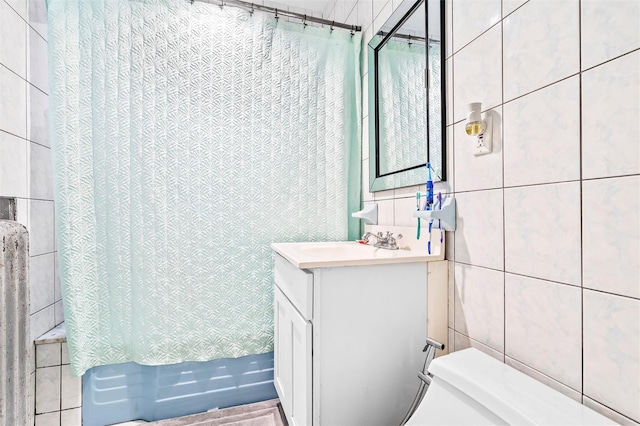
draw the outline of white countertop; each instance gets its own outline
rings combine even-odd
[[[352,241],[347,242],[313,242],[291,243],[271,243],[273,250],[282,256],[299,269],[305,269],[352,266],[388,264],[402,263],[423,262],[434,260],[442,260],[443,256],[440,252],[436,255],[428,255],[426,249],[413,249],[409,247],[392,250],[377,248],[372,245],[365,245]]]

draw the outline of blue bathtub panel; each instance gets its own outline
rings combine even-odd
[[[152,421],[202,412],[214,408],[221,408],[278,398],[273,383],[273,352],[264,354],[254,355],[233,359],[222,359],[205,362],[188,362],[179,364],[160,366],[147,366],[131,363],[95,367],[87,371],[83,377],[83,426],[100,426],[137,419]]]

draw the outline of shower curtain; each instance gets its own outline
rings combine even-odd
[[[92,366],[132,361],[153,365],[241,356],[272,351],[272,241],[344,240],[357,237],[358,226],[349,215],[360,207],[359,78],[360,35],[338,30],[306,27],[236,8],[179,0],[48,0],[51,95],[50,99],[57,235],[64,306],[72,370],[78,376]]]

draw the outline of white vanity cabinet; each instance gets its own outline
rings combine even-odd
[[[427,335],[427,279],[438,285],[445,318],[431,322],[444,330],[437,333],[429,329],[431,337],[446,340],[446,283],[447,271],[446,262],[414,262],[300,269],[276,252],[275,257],[275,364],[274,382],[289,424],[293,425],[397,425],[404,417],[418,388],[417,372],[421,370],[424,358],[422,351]]]
[[[307,271],[298,269],[276,254],[274,298],[274,384],[287,417],[290,426],[299,425],[312,425],[312,330],[310,310],[313,285],[313,274]]]

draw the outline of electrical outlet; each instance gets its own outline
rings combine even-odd
[[[485,128],[484,132],[477,136],[476,139],[473,153],[476,156],[487,154],[492,152],[492,139],[493,134],[492,123],[492,117],[487,114],[483,120]]]

